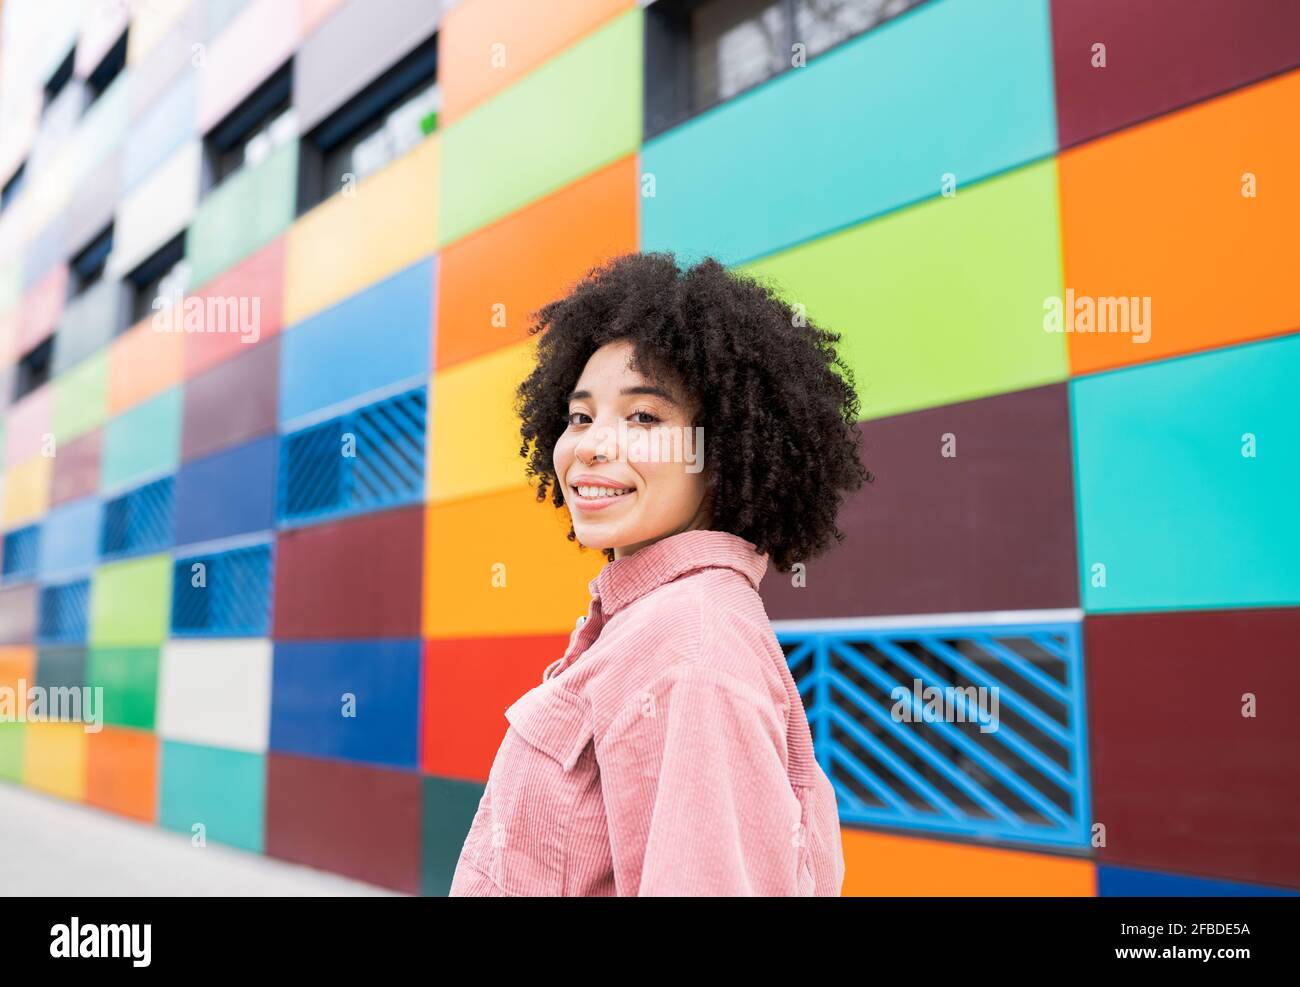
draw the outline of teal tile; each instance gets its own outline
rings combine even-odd
[[[182,420],[182,392],[180,387],[173,387],[152,399],[134,407],[108,422],[104,429],[101,464],[100,490],[111,491],[144,479],[175,471],[179,463]]]
[[[1082,596],[1086,610],[1102,611],[1290,605],[1300,604],[1300,527],[1295,518],[1300,479],[1300,430],[1296,408],[1296,382],[1300,377],[1300,334],[1077,379],[1071,385],[1072,397]]]
[[[484,784],[426,775],[422,787],[422,869],[421,894],[428,896],[447,896],[459,857],[485,788]]]
[[[640,172],[654,177],[655,195],[641,197],[642,248],[675,251],[686,262],[710,253],[727,265],[747,261],[913,202],[939,196],[945,174],[952,174],[958,191],[981,179],[1052,153],[1057,146],[1048,0],[1003,0],[997,3],[937,0],[919,7],[645,143]]]
[[[225,844],[260,853],[264,844],[265,780],[265,755],[169,741],[162,744],[159,821],[162,827],[193,835],[195,824],[202,824],[207,842]]]

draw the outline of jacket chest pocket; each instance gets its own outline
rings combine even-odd
[[[505,893],[519,895],[562,895],[575,800],[590,783],[590,760],[582,760],[594,734],[589,715],[581,701],[552,682],[542,682],[505,710],[509,728],[491,768],[484,796],[467,841],[469,856]]]

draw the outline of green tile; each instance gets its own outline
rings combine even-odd
[[[62,443],[76,438],[102,423],[106,415],[108,354],[105,350],[85,360],[56,379],[53,384],[53,432],[57,443]]]
[[[86,677],[88,686],[103,688],[103,721],[109,725],[154,730],[160,649],[156,648],[94,648],[89,652]]]
[[[197,288],[275,238],[293,222],[296,210],[298,151],[297,142],[280,145],[266,160],[233,175],[211,192],[200,204],[187,233],[186,255],[191,267],[191,285]]]
[[[444,130],[440,169],[443,192],[439,217],[440,243],[448,243],[639,148],[642,129],[642,12],[636,8],[610,21]]]
[[[843,337],[836,349],[855,375],[865,420],[1037,386],[1067,378],[1066,336],[1043,329],[1044,299],[1062,294],[1055,162],[1048,160],[957,191],[955,197],[934,199],[738,268],[769,280],[788,302],[805,302],[808,320]]]

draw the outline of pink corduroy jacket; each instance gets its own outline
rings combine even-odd
[[[804,706],[757,590],[769,560],[752,543],[724,531],[694,530],[669,536],[608,564],[589,585],[592,597],[588,616],[580,620],[564,655],[546,668],[541,682],[505,710],[508,726],[458,861],[451,896],[838,896],[845,872],[838,813],[832,786],[816,760]]]

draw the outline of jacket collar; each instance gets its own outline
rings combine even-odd
[[[769,559],[766,553],[760,554],[754,544],[734,534],[713,530],[690,530],[662,538],[628,556],[609,562],[589,584],[592,597],[598,598],[605,618],[664,584],[695,570],[720,567],[731,568],[745,576],[756,591],[766,571]]]

